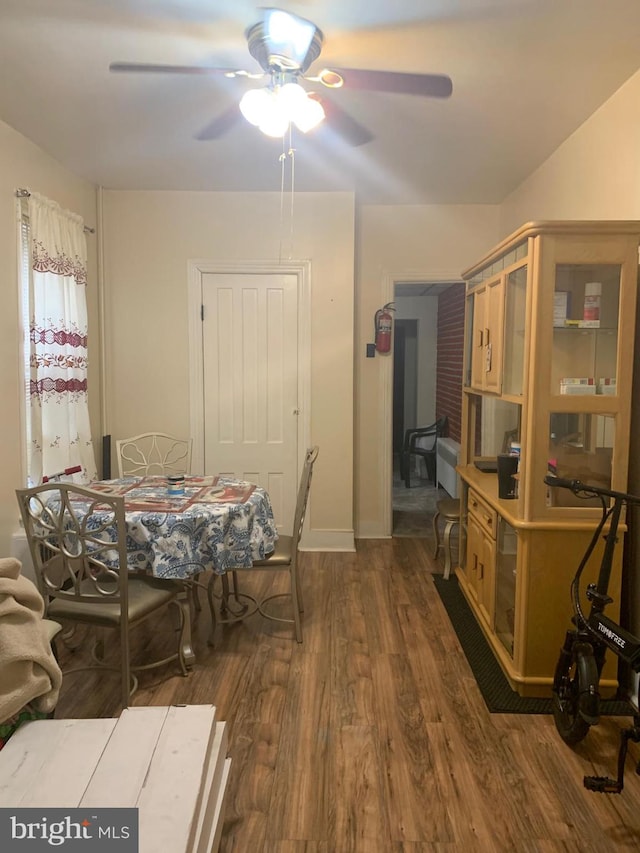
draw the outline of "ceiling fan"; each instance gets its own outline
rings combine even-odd
[[[269,136],[282,137],[292,123],[305,133],[324,120],[350,145],[359,146],[374,139],[372,133],[340,107],[334,99],[308,91],[301,85],[301,81],[319,84],[330,91],[344,87],[354,90],[402,94],[426,97],[447,98],[452,94],[452,81],[448,76],[437,74],[424,74],[336,67],[322,69],[316,75],[307,75],[307,70],[320,55],[324,33],[310,21],[277,8],[262,9],[262,20],[248,28],[245,33],[250,53],[259,64],[261,71],[256,72],[216,66],[190,66],[124,62],[115,62],[110,65],[111,72],[171,73],[205,75],[212,74],[253,79],[267,78],[266,86],[247,91],[238,105],[234,104],[220,114],[196,135],[196,139],[207,140],[217,139],[230,130],[242,116]]]

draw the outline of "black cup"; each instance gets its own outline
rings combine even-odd
[[[497,459],[498,493],[499,499],[514,499],[517,497],[516,492],[517,481],[513,477],[517,473],[519,458],[516,456],[508,454],[498,454]]]

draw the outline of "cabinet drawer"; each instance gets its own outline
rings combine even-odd
[[[494,539],[496,538],[497,518],[497,513],[474,491],[469,489],[468,506],[469,513],[473,515],[484,530]]]

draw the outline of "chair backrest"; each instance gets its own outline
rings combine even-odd
[[[95,492],[87,488],[65,483],[48,483],[34,488],[15,490],[32,558],[39,590],[45,602],[45,615],[52,598],[92,605],[120,604],[121,618],[125,630],[128,598],[128,571],[119,572],[121,566],[127,567],[126,537],[124,497]]]
[[[135,475],[142,476],[156,474],[189,474],[191,469],[192,439],[181,439],[165,433],[154,432],[142,434],[129,438],[116,441],[116,451],[118,470],[118,476]]]
[[[319,452],[319,446],[313,446],[312,448],[308,448],[305,455],[305,460],[298,491],[292,535],[296,545],[300,542],[304,523],[314,464]]]
[[[422,429],[416,436],[413,445],[413,450],[421,450],[425,451],[435,449],[438,435],[435,423],[431,427]]]
[[[413,446],[422,450],[435,450],[436,443],[438,438],[446,435],[448,431],[448,416],[443,416],[430,425],[426,427],[415,430],[415,433]]]

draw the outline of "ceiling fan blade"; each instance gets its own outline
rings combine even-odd
[[[114,62],[109,65],[109,71],[115,72],[169,73],[203,75],[220,74],[227,75],[246,74],[246,72],[242,72],[237,69],[211,66],[191,66],[128,62]]]
[[[195,139],[202,141],[216,140],[231,130],[242,117],[242,115],[237,104],[232,104],[209,123],[196,134]]]
[[[448,76],[437,74],[419,74],[400,72],[341,68],[337,68],[332,66],[330,70],[338,73],[344,80],[344,85],[350,89],[384,92],[422,96],[448,98],[452,93],[452,81]]]
[[[325,98],[315,98],[320,100],[325,112],[326,122],[328,126],[347,142],[350,146],[357,147],[372,141],[374,137],[372,133],[333,101]],[[314,93],[310,93],[310,97],[314,97]]]

